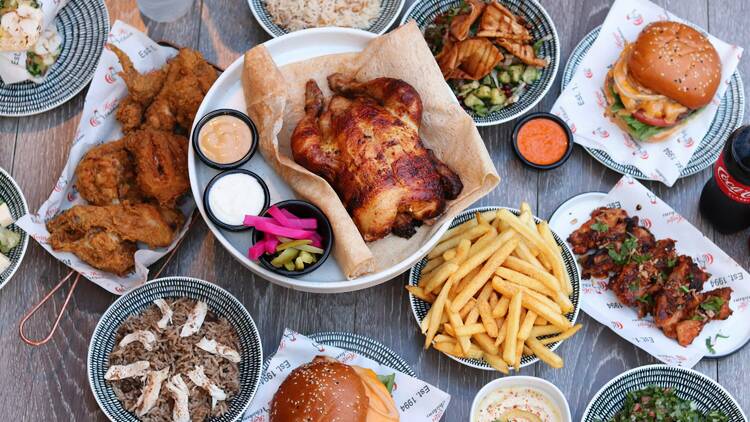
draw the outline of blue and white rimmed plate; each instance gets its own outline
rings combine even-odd
[[[467,110],[474,120],[477,126],[486,126],[504,123],[512,120],[522,115],[533,108],[548,93],[554,82],[558,70],[560,59],[560,43],[554,22],[543,7],[535,0],[492,0],[498,1],[516,15],[523,17],[531,26],[531,33],[535,41],[546,37],[550,39],[543,42],[539,52],[540,56],[549,58],[550,62],[547,67],[543,69],[541,78],[528,87],[516,103],[483,117]],[[464,0],[416,0],[407,10],[401,21],[401,25],[413,19],[422,31],[439,15],[460,4]]]
[[[564,240],[553,231],[552,233],[558,246],[560,246],[565,267],[573,287],[573,292],[569,297],[575,309],[565,316],[573,325],[576,321],[580,310],[580,275],[574,255]],[[474,218],[476,212],[482,212],[501,209],[506,209],[516,215],[521,215],[519,210],[507,207],[485,206],[464,211],[455,217],[449,224],[449,229]],[[418,326],[428,313],[431,304],[420,299],[410,293],[410,304]],[[463,358],[446,355],[450,358],[470,367],[486,370],[496,370],[483,360]],[[418,285],[422,270],[429,260],[425,257],[416,264],[410,271],[408,281],[409,285]],[[521,367],[525,367],[533,364],[539,360],[536,356],[524,355],[521,360]],[[546,346],[552,351],[556,350],[562,342],[554,342]],[[543,221],[537,217],[533,217],[537,224]]]
[[[599,390],[589,403],[581,419],[582,422],[596,422],[612,420],[616,413],[621,410],[627,393],[643,389],[650,386],[667,387],[673,389],[680,398],[692,401],[696,406],[697,410],[704,413],[714,410],[719,410],[726,414],[729,422],[745,422],[746,418],[740,406],[727,390],[713,380],[699,372],[689,369],[658,364],[639,367],[625,372],[611,380]]]
[[[26,116],[45,112],[61,105],[71,99],[87,86],[94,74],[110,30],[108,12],[103,0],[71,0],[57,15],[54,22],[63,40],[61,54],[56,63],[51,66],[45,81],[39,84],[29,81],[7,85],[0,82],[0,116]]]
[[[312,340],[323,345],[336,347],[350,351],[412,377],[417,376],[412,369],[404,360],[391,349],[379,342],[368,337],[356,334],[344,332],[323,332],[305,335]],[[264,373],[273,356],[269,356],[265,361],[263,367]]]
[[[403,8],[405,0],[381,0],[380,10],[378,15],[367,28],[359,28],[378,35],[384,34],[394,23],[397,19]],[[247,0],[252,13],[259,24],[269,35],[275,38],[291,32],[283,27],[275,23],[273,18],[267,9],[265,0]]]
[[[7,204],[14,221],[28,213],[28,206],[25,198],[20,188],[16,182],[4,169],[0,168],[0,201],[4,201]],[[0,274],[0,290],[4,287],[12,277],[20,265],[26,252],[29,240],[28,234],[15,224],[11,224],[8,229],[21,234],[21,239],[20,243],[6,254],[11,263],[9,267]]]
[[[711,166],[717,159],[728,137],[735,129],[741,125],[744,115],[745,101],[743,83],[739,72],[735,71],[708,132],[698,146],[690,160],[680,174],[680,178],[693,175]],[[601,27],[597,27],[587,34],[574,49],[564,69],[562,77],[562,90],[570,83],[578,67],[599,35]],[[604,151],[592,148],[585,148],[590,155],[607,167],[621,174],[626,174],[642,180],[653,180],[634,166],[617,163]]]
[[[109,383],[105,381],[104,376],[108,367],[108,357],[114,346],[116,332],[122,323],[130,316],[142,312],[153,304],[154,299],[167,298],[188,298],[205,302],[209,310],[221,317],[225,317],[236,331],[240,345],[239,381],[240,387],[239,393],[231,400],[229,410],[219,418],[212,418],[213,422],[227,422],[239,420],[255,394],[259,383],[263,361],[261,339],[253,319],[243,305],[230,293],[214,284],[199,279],[184,277],[167,277],[150,281],[122,296],[113,303],[102,316],[93,333],[88,352],[87,369],[90,387],[98,404],[108,418],[113,421],[139,421],[134,415],[123,408]]]

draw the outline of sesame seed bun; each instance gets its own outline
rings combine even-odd
[[[629,72],[635,80],[646,88],[670,98],[691,109],[698,109],[710,103],[721,81],[721,64],[717,51],[705,36],[687,25],[670,21],[658,21],[650,24],[644,28],[636,41],[628,63]]]
[[[269,414],[271,422],[307,422],[340,421],[365,422],[368,410],[368,399],[364,386],[360,377],[352,367],[334,360],[316,358],[313,362],[301,366],[293,370],[279,388],[273,398]]]

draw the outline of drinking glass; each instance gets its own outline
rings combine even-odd
[[[157,22],[173,22],[185,15],[189,11],[195,0],[137,0],[137,4],[141,12],[150,19]]]

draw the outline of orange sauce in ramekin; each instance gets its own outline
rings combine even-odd
[[[534,164],[539,165],[551,165],[561,160],[564,156],[568,148],[568,138],[566,133],[562,126],[556,122],[550,119],[541,117],[532,119],[523,124],[517,134],[517,144],[519,152],[525,159]]]

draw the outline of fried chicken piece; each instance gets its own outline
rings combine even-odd
[[[142,74],[135,69],[131,60],[122,50],[112,44],[108,44],[109,49],[117,55],[123,69],[119,74],[123,79],[128,89],[128,96],[119,104],[116,116],[117,120],[122,123],[124,132],[139,128],[142,122],[144,112],[162,89],[167,75],[165,68],[156,69],[148,73]]]
[[[122,203],[139,203],[145,201],[136,183],[133,160],[126,148],[124,140],[119,140],[97,146],[88,151],[79,163],[76,169],[77,188],[82,198],[94,205],[108,205]]]
[[[115,235],[123,241],[136,242],[141,242],[152,248],[169,246],[174,239],[177,229],[184,223],[184,217],[177,211],[170,209],[162,208],[152,204],[136,204],[132,205],[111,205],[105,206],[83,205],[77,205],[61,213],[47,222],[47,228],[51,234],[50,242],[56,250],[65,243],[72,243],[85,237],[90,232],[105,231]]]
[[[199,52],[184,48],[179,51],[177,56],[168,62],[166,79],[162,87],[146,111],[144,126],[154,129],[172,131],[177,126],[187,131],[191,128],[196,112],[207,92],[213,84],[218,76],[214,67],[207,62]]]
[[[454,43],[446,44],[441,52],[436,58],[445,79],[457,79],[478,80],[489,74],[494,67],[504,58],[502,54],[487,38],[474,38]]]
[[[542,67],[540,68],[546,67],[549,63],[548,59],[541,59],[536,56],[533,46],[515,41],[498,38],[496,42],[511,54],[516,57],[524,63],[531,66]]]
[[[452,20],[450,26],[450,34],[458,41],[463,41],[468,37],[471,27],[485,9],[485,2],[478,0],[469,0],[465,3],[468,8],[468,12],[464,13],[455,16]]]
[[[187,151],[188,145],[185,137],[168,132],[148,129],[129,132],[124,139],[128,150],[134,157],[137,183],[144,195],[156,199],[161,206],[169,208],[174,207],[178,199],[190,189],[187,166]]]
[[[497,1],[492,1],[485,9],[481,19],[477,35],[478,37],[501,38],[518,42],[523,43],[531,41],[532,37],[529,31],[520,17],[515,15],[509,10]]]
[[[93,267],[120,275],[128,273],[134,267],[134,254],[137,248],[135,242],[141,242],[153,247],[164,247],[171,244],[179,227],[183,224],[184,218],[180,212],[174,210],[161,208],[151,204],[137,204],[135,205],[110,205],[106,206],[78,205],[63,212],[47,222],[47,228],[50,233],[49,243],[54,250],[71,252]]]

